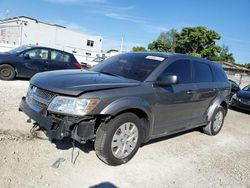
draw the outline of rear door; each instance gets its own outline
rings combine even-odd
[[[51,49],[49,65],[49,70],[56,70],[67,69],[70,62],[70,55],[66,53],[56,50],[53,50]]]
[[[196,89],[195,84],[192,83],[191,70],[191,63],[189,59],[181,59],[175,61],[168,66],[163,72],[160,76],[164,75],[173,74],[178,76],[179,82],[178,84],[167,86],[159,86],[155,87],[156,97],[157,103],[154,108],[155,116],[155,127],[154,134],[157,135],[162,133],[166,133],[175,132],[187,128],[193,116],[193,109],[195,106],[195,97]]]
[[[218,91],[218,88],[216,88],[216,84],[213,82],[214,80],[212,72],[212,68],[208,63],[194,60],[193,62],[192,60],[193,68],[193,78],[197,89],[196,96],[196,102],[195,102],[192,110],[193,112],[194,118],[193,125],[204,123],[206,120],[206,113],[209,107],[213,100],[216,96]]]
[[[45,48],[33,48],[33,49],[26,51],[18,56],[21,63],[18,65],[22,67],[20,70],[19,74],[22,75],[29,77],[31,77],[35,74],[39,72],[47,71],[48,69],[48,62],[49,50]]]

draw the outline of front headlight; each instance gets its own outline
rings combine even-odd
[[[96,105],[98,104],[99,100],[100,99],[82,99],[70,97],[58,96],[56,97],[55,97],[49,105],[48,107],[48,111],[54,112],[56,113],[67,114],[77,116],[82,116],[88,113],[93,110]]]

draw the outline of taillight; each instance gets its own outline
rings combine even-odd
[[[82,68],[81,64],[77,63],[75,63],[75,67],[78,69],[82,69]]]

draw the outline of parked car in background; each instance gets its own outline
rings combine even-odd
[[[88,63],[88,68],[91,68],[97,65],[102,62],[107,58],[105,57],[98,57],[94,59]]]
[[[31,78],[35,74],[39,72],[64,69],[80,69],[81,65],[78,63],[73,54],[50,48],[37,46],[22,46],[5,53],[0,53],[0,79],[5,80],[11,80],[16,77],[20,77]]]
[[[147,142],[152,139],[199,127],[208,135],[215,135],[220,132],[228,109],[228,97],[231,88],[228,79],[221,66],[208,60],[180,54],[152,53],[147,52],[143,53],[126,53],[111,57],[88,71],[69,70],[65,71],[55,71],[37,74],[31,79],[29,88],[26,97],[23,97],[19,109],[36,122],[39,127],[46,132],[51,140],[69,137],[81,143],[91,140],[95,140],[95,150],[97,155],[101,160],[110,165],[120,165],[127,162],[135,155],[141,144]]]
[[[232,96],[240,90],[240,86],[234,81],[230,79],[229,78],[230,85],[231,83],[231,88],[230,99],[231,101]]]
[[[233,95],[230,102],[230,106],[241,109],[250,111],[250,85],[245,86],[244,88]]]

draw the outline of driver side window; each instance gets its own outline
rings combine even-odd
[[[178,83],[180,84],[191,83],[192,79],[191,78],[191,64],[189,60],[177,60],[169,65],[162,74],[161,76],[171,75],[175,75],[177,76],[179,81]]]
[[[24,57],[28,57],[27,56],[31,59],[36,59],[47,60],[48,58],[48,50],[42,49],[32,49],[34,50],[30,50],[26,52],[25,51]]]

